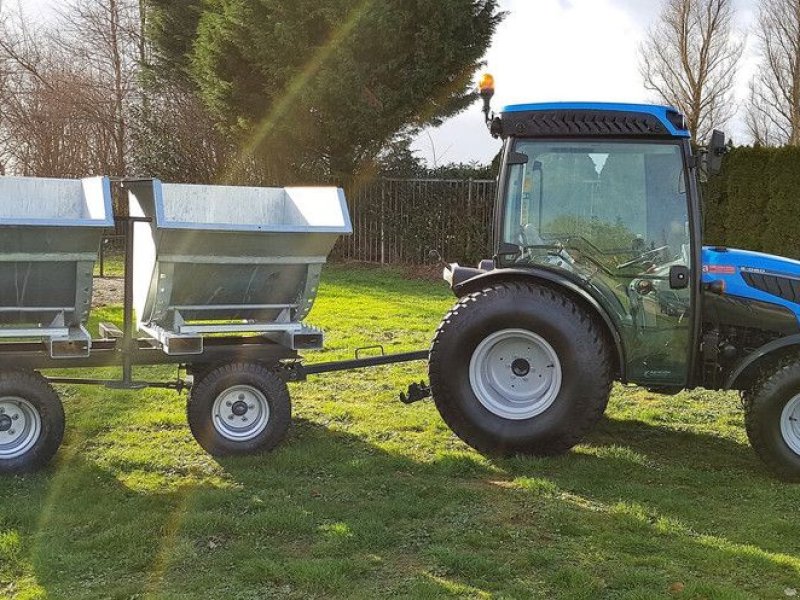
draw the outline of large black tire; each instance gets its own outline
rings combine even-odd
[[[0,474],[16,474],[34,471],[46,465],[54,456],[62,442],[65,428],[65,417],[61,401],[56,391],[42,375],[35,372],[11,370],[0,372],[0,455]]]
[[[800,357],[791,357],[763,371],[755,383],[742,396],[745,412],[746,431],[751,444],[755,451],[771,471],[778,477],[786,481],[800,482],[800,453],[792,449],[780,426],[785,409],[800,393]],[[800,434],[800,425],[794,430]],[[794,439],[793,445],[797,446],[798,440]]]
[[[216,456],[245,455],[269,451],[279,444],[287,434],[291,421],[291,402],[286,383],[275,373],[257,363],[233,363],[220,366],[206,373],[192,388],[187,405],[187,418],[192,433],[199,444],[210,454]]]
[[[468,445],[486,454],[526,454],[550,456],[563,454],[579,442],[601,418],[607,405],[612,382],[612,359],[606,337],[596,317],[567,294],[546,285],[511,281],[497,284],[462,298],[446,316],[438,328],[430,350],[429,373],[433,397],[438,410],[446,423]],[[470,362],[480,343],[494,334],[509,330],[523,330],[539,336],[549,344],[560,362],[561,382],[553,401],[544,411],[530,418],[506,418],[491,411],[478,399],[470,379]]]

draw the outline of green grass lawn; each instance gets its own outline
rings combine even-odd
[[[104,250],[102,274],[103,277],[122,277],[124,272],[124,259],[122,250],[111,247]],[[96,261],[93,274],[97,277],[101,276],[100,262]]]
[[[398,390],[426,376],[423,362],[322,376],[292,386],[295,420],[288,440],[270,455],[216,462],[194,443],[184,419],[184,398],[167,391],[118,392],[100,388],[62,387],[68,421],[66,441],[51,468],[34,476],[0,479],[0,598],[307,598],[446,597],[489,598],[785,598],[800,586],[800,489],[771,480],[745,441],[737,395],[698,391],[664,398],[633,388],[616,387],[607,417],[587,442],[562,459],[488,459],[470,450],[450,433],[429,401],[406,407],[396,400]],[[349,358],[354,347],[381,342],[389,352],[425,348],[437,323],[453,301],[443,284],[404,279],[398,271],[328,267],[311,322],[327,330],[327,351],[309,354],[309,361]],[[151,368],[138,373],[141,377],[170,376],[171,369]],[[94,318],[116,319],[119,310],[104,310]]]

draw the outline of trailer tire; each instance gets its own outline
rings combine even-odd
[[[65,416],[60,398],[47,379],[37,372],[17,370],[0,371],[0,474],[18,474],[38,470],[52,459],[62,442],[65,428]]]
[[[429,373],[433,398],[442,417],[455,434],[472,447],[484,453],[504,455],[523,454],[550,456],[563,454],[579,442],[601,418],[607,405],[612,381],[612,358],[606,336],[597,317],[570,296],[553,287],[531,282],[509,281],[496,284],[462,298],[446,316],[437,330],[430,350]]]
[[[764,371],[754,384],[742,394],[747,435],[753,449],[770,470],[780,479],[791,482],[800,482],[800,358],[794,357],[785,360]]]
[[[187,419],[193,435],[197,441],[210,455],[217,456],[245,455],[270,451],[279,444],[287,434],[291,421],[291,402],[286,384],[278,375],[264,366],[256,363],[232,363],[220,366],[204,374],[191,390],[187,406]]]

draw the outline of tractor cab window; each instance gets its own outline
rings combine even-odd
[[[682,385],[687,377],[685,356],[689,346],[692,303],[690,288],[673,289],[669,280],[672,268],[691,268],[688,204],[682,145],[678,143],[650,142],[517,140],[513,148],[517,154],[507,170],[499,260],[501,267],[540,267],[565,271],[580,279],[618,324],[625,340],[628,373],[632,380],[658,381],[665,385]]]
[[[684,257],[689,242],[685,179],[681,149],[678,144],[650,143],[562,141],[556,142],[522,140],[516,143],[515,151],[527,156],[527,163],[510,165],[505,204],[503,241],[520,249],[519,255],[505,258],[516,263],[530,261],[560,262],[577,269],[594,266],[610,270],[627,272],[645,265],[662,265]],[[571,261],[567,258],[570,248],[584,260]],[[547,256],[558,259],[562,247],[565,260],[548,260]],[[645,254],[641,262],[630,262]]]

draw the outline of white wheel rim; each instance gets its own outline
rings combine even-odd
[[[226,389],[217,396],[212,408],[212,419],[215,430],[223,437],[232,441],[242,442],[254,439],[264,431],[269,421],[270,415],[270,408],[265,394],[256,388],[248,385],[236,385]]]
[[[0,398],[0,460],[8,460],[17,458],[27,453],[39,440],[42,430],[42,420],[38,411],[31,402],[21,397],[7,396]]]
[[[470,362],[469,373],[471,387],[479,402],[492,413],[504,419],[521,420],[533,418],[543,413],[553,404],[561,389],[562,375],[560,362],[554,349],[544,338],[530,331],[522,329],[504,329],[488,336],[475,348]]]
[[[784,440],[790,449],[796,454],[800,455],[800,393],[789,401],[785,406],[782,412],[781,419],[781,432]]]

